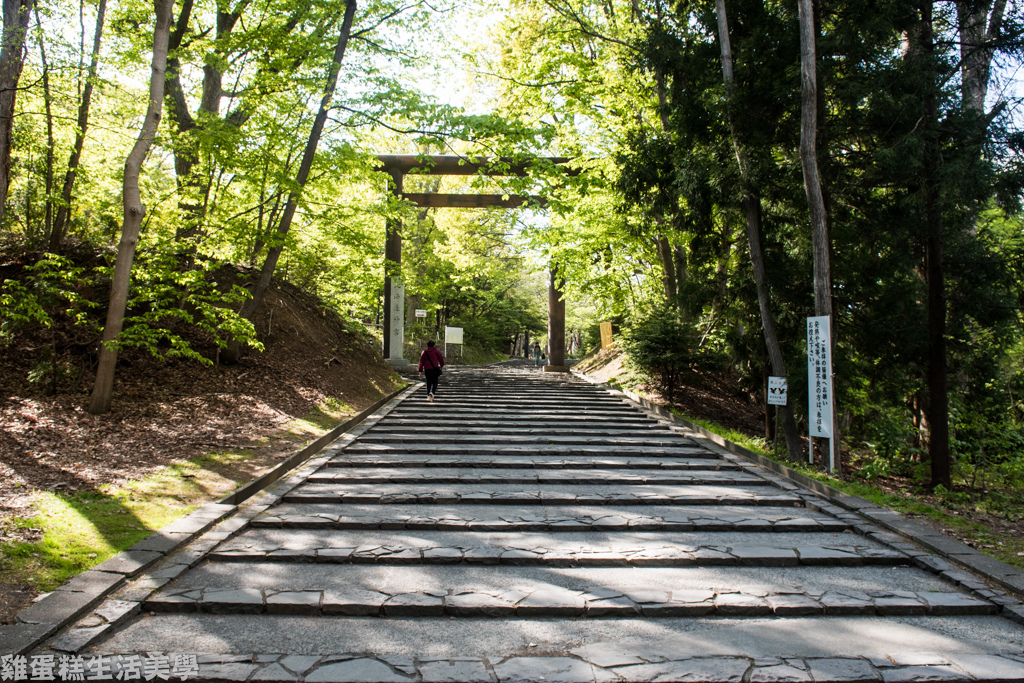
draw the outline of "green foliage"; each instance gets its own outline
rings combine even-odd
[[[677,312],[671,309],[663,308],[654,311],[631,326],[623,340],[623,344],[634,367],[654,380],[665,398],[672,402],[683,377],[702,361],[708,360],[701,351],[699,331],[693,323],[679,321]]]
[[[70,259],[54,254],[46,253],[35,263],[24,268],[26,275],[23,280],[6,279],[0,288],[0,342],[8,343],[16,330],[26,326],[53,327],[55,315],[67,315],[75,325],[88,325],[88,312],[97,305],[86,299],[82,292],[88,290],[93,282],[84,275],[85,268],[75,266]]]
[[[236,285],[221,287],[215,279],[218,263],[210,261],[200,262],[198,267],[186,270],[180,268],[177,257],[165,247],[141,251],[136,261],[134,285],[122,331],[116,341],[118,348],[140,348],[159,358],[189,358],[207,365],[214,361],[195,348],[175,330],[179,325],[186,324],[198,329],[219,349],[225,348],[230,341],[239,341],[261,350],[263,345],[257,340],[255,330],[251,322],[239,316],[231,306],[244,300],[249,295],[245,289]]]

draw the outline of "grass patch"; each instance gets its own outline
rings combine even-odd
[[[37,541],[8,543],[0,547],[0,571],[5,582],[13,584],[30,584],[43,591],[52,590],[73,576],[100,563],[188,513],[207,501],[226,494],[251,478],[250,468],[243,465],[253,454],[242,452],[209,453],[186,462],[167,465],[146,478],[120,486],[102,485],[93,490],[64,493],[41,491],[34,495],[35,515],[9,520],[9,524],[26,530],[37,529],[43,533]]]
[[[330,397],[304,417],[289,421],[283,428],[290,434],[299,437],[319,436],[335,427],[347,417],[355,413],[355,409],[339,399]]]

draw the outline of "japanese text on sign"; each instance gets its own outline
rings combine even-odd
[[[831,438],[833,433],[832,424],[832,381],[830,343],[830,316],[807,317],[808,386],[809,430],[809,436]]]

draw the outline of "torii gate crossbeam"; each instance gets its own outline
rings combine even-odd
[[[545,199],[538,197],[491,195],[404,193],[403,188],[404,176],[408,174],[436,176],[449,175],[527,176],[531,169],[531,163],[500,158],[494,159],[448,155],[383,155],[378,155],[379,169],[391,175],[389,188],[394,195],[408,200],[421,207],[438,208],[475,208],[490,207],[515,208],[530,204],[542,208],[548,204]],[[402,226],[400,221],[389,219],[386,226],[384,297],[387,307],[384,323],[383,354],[388,363],[397,367],[406,367],[409,363],[404,357],[404,286],[401,281]],[[545,371],[566,371],[564,342],[565,320],[565,307],[553,272],[549,286],[549,361]],[[546,161],[562,165],[570,160],[564,157],[546,157]]]

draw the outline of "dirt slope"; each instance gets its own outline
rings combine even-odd
[[[315,298],[290,285],[275,282],[254,322],[265,352],[248,354],[239,364],[204,366],[194,361],[161,361],[135,349],[123,352],[117,372],[112,413],[93,417],[85,411],[91,388],[94,345],[82,344],[73,329],[59,325],[52,333],[45,329],[25,330],[0,351],[0,543],[38,538],[42,531],[20,528],[4,521],[30,515],[35,491],[87,491],[101,484],[141,479],[167,464],[218,450],[247,448],[253,459],[234,478],[255,477],[295,450],[297,437],[281,435],[282,424],[314,414],[319,406],[329,406],[332,414],[357,412],[401,385],[400,379],[382,359],[373,340],[358,323],[346,323]],[[82,378],[62,377],[55,397],[50,382],[30,383],[29,374],[44,359],[53,338],[57,339],[61,358],[70,368],[85,367]],[[209,357],[216,358],[216,345],[185,328],[178,329]]]
[[[764,436],[764,410],[740,384],[726,374],[692,372],[681,377],[681,387],[673,405],[693,417],[712,421],[751,436]],[[625,354],[615,345],[583,359],[576,368],[601,381],[617,383],[630,388],[659,403],[666,403],[655,387],[635,384],[633,373],[625,362]]]

